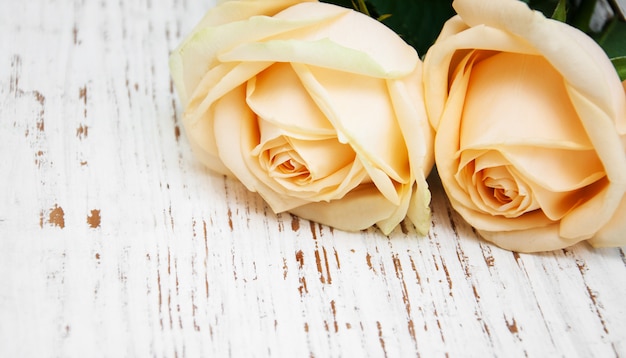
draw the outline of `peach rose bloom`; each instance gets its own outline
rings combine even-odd
[[[184,108],[184,126],[192,148],[203,163],[217,172],[235,177],[250,190],[258,192],[275,212],[291,212],[301,217],[346,230],[361,230],[376,224],[385,234],[392,231],[407,215],[422,234],[430,227],[430,196],[425,179],[434,162],[432,150],[433,133],[425,112],[422,86],[422,64],[416,52],[391,30],[373,19],[349,9],[317,2],[262,0],[221,1],[171,55],[170,69]]]
[[[588,36],[567,24],[549,19],[517,0],[456,0],[453,5],[458,14],[447,22],[435,44],[429,50],[424,61],[424,84],[427,112],[436,132],[435,147],[436,164],[443,185],[454,209],[486,239],[506,249],[529,252],[559,249],[585,240],[595,247],[626,245],[626,102],[624,89],[613,66],[601,48]]]

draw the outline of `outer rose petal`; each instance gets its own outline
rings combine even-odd
[[[526,41],[551,63],[563,76],[571,87],[576,88],[586,98],[591,100],[607,111],[611,118],[617,118],[620,113],[624,113],[626,106],[618,88],[620,84],[616,79],[615,70],[601,48],[589,37],[577,29],[556,20],[547,19],[539,12],[529,10],[527,5],[519,1],[485,0],[455,0],[453,6],[466,24],[471,27],[475,27],[483,25],[503,30],[510,34],[518,36]],[[567,57],[563,54],[573,54]]]
[[[262,15],[271,16],[287,8],[296,4],[309,1],[313,2],[317,2],[317,0],[228,0],[219,0],[216,7],[215,7],[207,13],[196,27],[197,30],[209,26],[215,26],[245,19],[258,15]]]
[[[607,247],[624,245],[624,236],[626,236],[626,195],[622,200],[616,212],[608,223],[596,234],[594,238],[588,241],[595,247]],[[624,146],[624,150],[626,151],[626,127],[622,126],[618,126],[619,132],[622,137],[622,141]],[[622,84],[624,90],[624,94],[626,97],[626,79]],[[626,123],[626,118],[624,118],[624,119]]]
[[[626,197],[624,197],[621,202],[616,212],[611,219],[589,242],[593,247],[608,247],[621,246],[625,245],[624,238],[626,235]]]
[[[483,26],[469,28],[458,15],[446,22],[436,42],[429,50],[424,59],[424,89],[427,100],[426,105],[429,118],[433,127],[437,130],[449,97],[449,88],[448,78],[450,69],[458,66],[457,50],[461,52],[476,49],[495,49],[499,51],[524,53],[529,54],[537,54],[536,50],[521,38],[513,37],[502,30]]]
[[[187,134],[190,140],[192,147],[204,164],[210,168],[223,174],[231,174],[230,170],[225,167],[220,157],[216,142],[214,124],[215,115],[213,106],[215,102],[244,83],[248,79],[270,65],[266,63],[243,63],[235,67],[227,66],[227,70],[223,76],[211,76],[211,72],[205,76],[196,90],[196,99],[189,104],[183,116],[183,123]],[[245,107],[245,98],[238,106]],[[219,75],[222,71],[216,71]]]
[[[531,229],[516,231],[488,231],[478,230],[481,236],[501,247],[514,251],[531,253],[541,251],[550,251],[570,246],[576,243],[576,240],[568,240],[559,236],[559,224],[553,224],[546,226],[541,226]]]
[[[402,80],[391,80],[387,82],[391,99],[396,112],[399,124],[404,134],[413,175],[415,179],[414,191],[408,209],[407,216],[416,227],[419,233],[424,235],[429,231],[430,223],[430,203],[431,197],[426,178],[429,174],[434,163],[434,132],[428,121],[423,99],[423,87],[414,85],[422,83],[422,64],[420,62],[412,75]]]
[[[171,53],[169,63],[171,74],[181,101],[186,105],[195,88],[203,77],[207,69],[217,65],[217,56],[222,52],[227,51],[244,42],[263,38],[326,21],[337,14],[325,14],[326,18],[319,16],[312,16],[302,21],[279,20],[270,16],[283,9],[282,5],[289,6],[303,1],[247,0],[240,1],[226,1],[222,4],[228,8],[224,10],[219,6],[212,8],[207,15],[206,20],[195,28],[193,32]],[[219,20],[224,13],[230,21]]]
[[[248,82],[248,91],[247,104],[260,118],[303,138],[336,138],[336,131],[311,98],[293,70],[279,70],[287,66],[291,69],[291,64],[274,64],[273,66],[259,75],[254,79]],[[297,117],[297,122],[293,119]]]
[[[340,200],[329,202],[320,202],[310,203],[290,210],[289,211],[302,218],[322,223],[343,230],[356,231],[365,229],[380,221],[386,220],[397,209],[397,205],[395,205],[386,199],[374,185],[363,185],[348,193],[345,197]],[[381,230],[387,235],[397,224],[396,222],[391,229]]]
[[[283,36],[278,34],[261,42],[241,46],[221,55],[220,59],[224,61],[284,61],[301,63],[375,77],[390,78],[406,76],[413,71],[419,59],[414,49],[406,44],[403,40],[381,23],[369,17],[345,8],[327,4],[320,6],[316,3],[303,3],[291,7],[277,14],[274,18],[287,20],[291,22],[309,22],[313,15],[329,19],[323,26],[316,26],[300,29],[296,37],[288,33]]]

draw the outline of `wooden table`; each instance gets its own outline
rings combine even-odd
[[[623,248],[593,250],[584,243],[568,249],[534,255],[511,253],[484,242],[453,212],[436,180],[431,177],[433,218],[430,236],[419,237],[410,223],[404,223],[388,237],[373,229],[357,233],[340,232],[287,214],[274,215],[257,195],[248,192],[237,182],[209,172],[195,161],[181,127],[180,108],[167,68],[168,54],[212,4],[203,0],[134,0],[126,1],[64,0],[0,1],[0,283],[0,357],[257,357],[508,356],[612,357],[626,354],[626,258]]]

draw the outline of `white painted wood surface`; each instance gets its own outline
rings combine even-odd
[[[0,243],[0,357],[262,357],[503,356],[626,357],[626,260],[623,248],[593,250],[583,244],[565,250],[533,255],[510,253],[480,241],[470,227],[451,211],[439,184],[433,180],[433,227],[429,237],[418,237],[410,224],[404,224],[388,237],[373,229],[358,233],[341,232],[284,214],[273,215],[259,198],[234,181],[205,171],[194,159],[180,128],[180,110],[167,70],[167,55],[212,4],[202,0],[42,0],[22,1],[0,0]]]

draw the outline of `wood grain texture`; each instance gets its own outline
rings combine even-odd
[[[180,109],[167,68],[167,56],[210,6],[212,2],[184,0],[151,1],[35,0],[27,2],[7,1],[0,2],[0,284],[0,357],[225,357],[342,357],[451,356],[612,357],[626,355],[626,260],[623,248],[593,250],[583,244],[564,250],[532,255],[507,252],[484,242],[451,209],[438,182],[431,177],[433,220],[430,236],[419,237],[410,223],[404,223],[387,237],[373,229],[357,233],[340,232],[287,214],[274,215],[257,195],[247,192],[240,183],[209,172],[196,162],[181,131]]]

